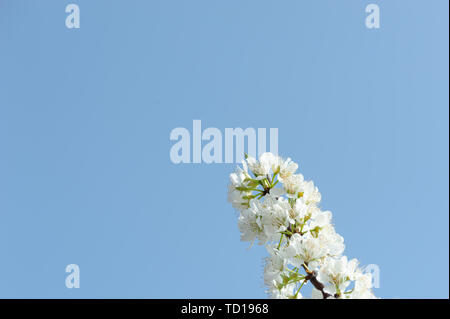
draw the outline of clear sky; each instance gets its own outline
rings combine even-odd
[[[279,128],[279,154],[298,160],[302,173],[317,184],[322,194],[322,208],[332,210],[336,229],[345,239],[347,256],[359,258],[362,264],[379,264],[382,284],[374,293],[382,298],[448,298],[449,267],[448,28],[448,0],[383,0],[359,1],[189,0],[112,0],[0,0],[0,297],[79,298],[214,297],[265,298],[262,279],[264,248],[256,246],[247,251],[248,244],[240,242],[236,214],[226,200],[227,177],[235,164],[173,164],[169,159],[171,129],[178,127],[192,128],[192,120],[199,119],[204,127]],[[381,29],[367,29],[364,23],[367,3],[377,3],[381,10]],[[65,266],[73,263],[80,265],[81,289],[65,288]],[[81,11],[81,29],[67,29],[65,8],[68,3],[77,3]]]

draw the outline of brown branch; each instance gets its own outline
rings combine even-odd
[[[302,266],[306,272],[307,273],[307,277],[306,275],[305,279],[310,281],[313,286],[322,293],[323,299],[326,299],[332,295],[324,291],[324,285],[320,282],[317,279],[317,272],[315,271],[310,271],[304,263]],[[338,297],[336,294],[335,297]]]

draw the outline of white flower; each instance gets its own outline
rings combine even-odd
[[[288,195],[288,197],[296,198],[298,197],[298,193],[301,191],[304,179],[303,175],[299,174],[295,174],[291,175],[283,181],[283,185],[285,190]]]
[[[238,166],[236,170],[234,173],[230,174],[230,179],[231,185],[236,186],[241,186],[244,184],[245,180],[248,175],[248,173],[244,170],[239,167]]]
[[[298,167],[297,163],[293,162],[289,157],[285,161],[282,157],[278,156],[277,155],[275,163],[272,165],[272,169],[274,172],[278,172],[278,176],[280,181],[282,182],[287,178],[294,174]]]
[[[272,188],[269,190],[269,194],[275,197],[280,197],[285,194],[285,193],[284,189],[280,188]]]
[[[289,204],[286,200],[282,199],[275,199],[274,197],[268,196],[263,205],[264,209],[261,215],[261,222],[263,226],[266,237],[269,241],[271,240],[275,240],[279,238],[279,233],[286,230],[290,223],[289,212],[291,208]]]
[[[294,206],[292,210],[293,214],[293,218],[298,222],[300,223],[301,222],[305,219],[310,217],[311,206],[305,204],[304,201],[303,201],[299,199],[299,200],[296,201]]]
[[[320,268],[317,278],[321,283],[325,285],[324,291],[332,295],[339,294],[343,294],[350,282],[354,277],[358,262],[356,259],[348,260],[346,256],[342,256],[341,258],[326,258],[324,262]]]
[[[355,275],[355,291],[362,291],[367,290],[372,288],[372,275],[369,273],[364,274],[360,272],[357,272]]]
[[[295,296],[294,295],[295,284],[288,284],[286,285],[280,289],[274,289],[270,291],[271,297],[274,299],[291,299]],[[301,295],[299,293],[300,297],[301,299]]]
[[[248,156],[247,159],[248,166],[251,171],[259,178],[263,178],[270,174],[272,167],[276,162],[276,157],[271,153],[264,153],[260,155],[259,161],[254,158],[255,157]]]
[[[356,272],[354,280],[355,280],[355,285],[352,291],[348,296],[352,299],[374,299],[376,298],[373,293],[371,289],[372,289],[372,275],[369,273],[364,274],[359,271],[357,272]]]
[[[271,172],[270,171],[275,164],[276,166],[277,160],[277,156],[276,156],[269,152],[264,152],[266,153],[261,154],[259,158],[260,164],[267,172]]]
[[[266,259],[266,264],[264,270],[264,281],[267,286],[275,290],[282,281],[281,275],[285,269],[286,265],[286,260],[279,255],[275,253]]]
[[[326,255],[327,251],[327,247],[323,245],[319,238],[315,238],[309,233],[302,236],[296,233],[291,236],[288,247],[284,250],[284,256],[295,266],[300,267],[304,263],[309,263],[318,260]]]
[[[331,223],[332,213],[329,211],[320,211],[318,208],[310,210],[312,211],[311,215],[310,226],[311,229],[315,229],[316,227],[321,229],[325,227]]]
[[[311,203],[318,204],[321,200],[321,195],[317,187],[315,187],[313,181],[309,181],[307,182],[302,183],[301,187],[302,188],[298,191],[303,193],[302,197],[306,203]]]
[[[230,175],[230,180],[231,184],[228,187],[228,200],[236,210],[242,210],[248,207],[249,200],[243,197],[248,196],[252,193],[249,191],[241,191],[236,188],[243,188],[247,187],[247,181],[250,177],[247,171],[247,165],[243,161],[243,168],[237,167],[236,171]]]
[[[263,230],[260,224],[260,217],[258,214],[258,210],[253,204],[250,208],[246,209],[240,213],[240,216],[238,222],[238,226],[241,233],[241,241],[248,241],[253,242],[256,238],[260,238],[263,234]]]
[[[334,228],[331,224],[327,224],[319,232],[318,237],[323,245],[327,246],[327,254],[332,257],[336,257],[341,256],[345,248],[344,238],[338,234],[336,232]]]
[[[247,208],[247,201],[243,198],[243,194],[242,192],[237,190],[235,186],[229,184],[228,189],[228,195],[227,200],[232,204],[233,208],[234,208],[240,211],[246,208]]]

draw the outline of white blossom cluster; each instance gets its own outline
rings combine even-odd
[[[342,299],[353,298],[375,298],[372,292],[372,278],[370,273],[363,273],[356,259],[349,260],[343,254],[345,246],[343,237],[337,234],[331,222],[332,216],[331,211],[322,211],[319,206],[321,195],[312,181],[306,181],[302,174],[296,173],[298,165],[290,159],[284,159],[271,153],[263,153],[258,160],[247,155],[241,166],[230,177],[228,200],[240,213],[238,224],[241,234],[241,240],[265,244],[270,256],[265,259],[264,282],[271,298],[302,298],[301,289],[308,281],[313,285],[311,298],[338,298]]]

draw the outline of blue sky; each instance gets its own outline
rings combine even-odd
[[[192,128],[192,120],[199,119],[204,127],[279,128],[279,154],[298,161],[302,173],[317,184],[322,194],[322,208],[332,210],[336,229],[345,239],[347,256],[358,258],[362,264],[379,264],[382,286],[374,291],[381,298],[448,298],[449,249],[448,146],[448,1],[391,0],[355,1],[327,1],[209,0],[175,1],[0,0],[0,255],[0,298],[91,298],[206,297],[265,298],[262,280],[264,248],[240,242],[236,214],[226,200],[226,187],[233,164],[173,164],[169,159],[171,129],[178,127]],[[376,2],[381,8],[381,26],[378,30],[365,28],[365,5]],[[81,29],[65,28],[65,5],[76,2],[81,9]],[[72,263],[80,265],[81,289],[65,288],[65,266]]]

